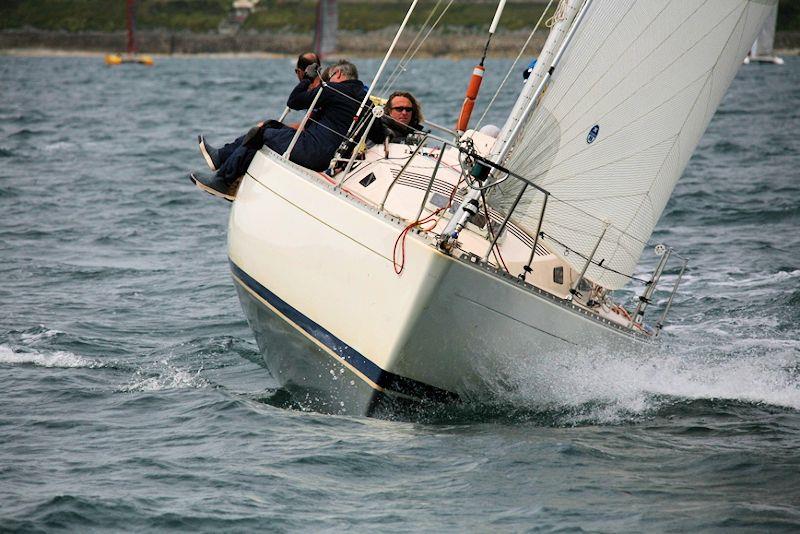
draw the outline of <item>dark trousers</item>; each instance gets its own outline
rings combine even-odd
[[[264,128],[255,136],[246,134],[220,148],[218,153],[222,163],[216,174],[223,178],[228,184],[232,184],[235,180],[246,172],[256,153],[263,145],[282,155],[288,147],[296,130],[283,126],[279,128]]]

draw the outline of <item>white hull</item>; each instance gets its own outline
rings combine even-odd
[[[305,389],[310,407],[333,412],[371,414],[383,403],[414,399],[450,400],[491,398],[513,373],[515,367],[533,359],[546,360],[549,355],[579,352],[585,348],[629,349],[646,343],[647,336],[591,313],[577,305],[465,259],[444,255],[424,233],[410,233],[406,239],[404,271],[397,276],[392,258],[395,241],[406,223],[378,212],[326,183],[319,174],[301,168],[267,151],[258,153],[239,189],[229,220],[229,258],[242,304],[268,368],[284,387]]]
[[[784,61],[781,57],[775,56],[748,56],[744,62],[745,64],[756,63],[763,63],[779,65],[783,65]]]

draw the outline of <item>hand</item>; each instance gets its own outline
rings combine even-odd
[[[307,79],[313,80],[319,77],[319,65],[315,63],[311,63],[313,64],[307,66],[304,72],[304,77]]]

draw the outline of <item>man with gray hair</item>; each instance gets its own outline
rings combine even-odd
[[[306,76],[295,86],[287,101],[287,107],[296,110],[306,110],[311,106],[318,92],[322,91],[312,114],[294,146],[289,159],[298,164],[313,170],[321,171],[327,168],[339,145],[345,138],[366,92],[364,85],[359,81],[357,67],[348,61],[340,61],[328,68],[329,81],[318,89],[308,90],[313,80]],[[206,191],[230,199],[234,198],[237,179],[245,173],[257,151],[252,142],[239,144],[234,148],[230,144],[218,150],[206,145],[206,150],[213,156],[206,159],[212,169],[217,171],[213,176],[194,171],[190,176],[193,182]],[[260,143],[281,155],[285,152],[296,132],[292,127],[285,126],[277,128],[265,128]]]

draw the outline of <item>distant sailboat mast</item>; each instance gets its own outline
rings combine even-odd
[[[126,0],[126,28],[127,32],[126,49],[125,53],[109,54],[105,56],[105,63],[111,66],[129,63],[151,66],[154,64],[151,56],[138,54],[138,48],[136,40],[136,0]]]
[[[135,6],[136,0],[127,0],[126,11],[127,42],[126,51],[129,54],[133,54],[137,52],[137,48],[135,40]]]
[[[338,12],[337,0],[318,0],[316,8],[316,21],[313,50],[319,55],[321,59],[336,52],[337,48]]]

